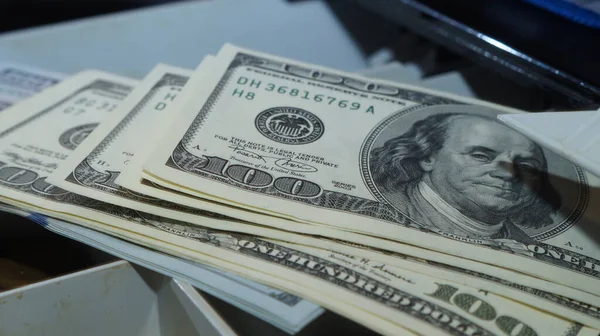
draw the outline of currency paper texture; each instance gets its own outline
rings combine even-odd
[[[66,77],[64,74],[44,70],[29,66],[18,64],[4,64],[0,63],[0,104],[8,101],[14,103],[30,96],[56,84]],[[0,106],[0,110],[3,108]]]
[[[144,79],[111,116],[103,121],[95,130],[48,179],[49,182],[65,190],[104,202],[213,228],[248,233],[308,245],[317,246],[383,261],[391,265],[427,274],[438,278],[450,280],[505,296],[512,299],[593,327],[600,328],[600,309],[593,304],[600,298],[566,287],[491,266],[468,262],[469,270],[458,266],[466,260],[459,260],[414,247],[409,250],[410,255],[420,258],[430,258],[448,263],[424,263],[412,258],[412,262],[406,262],[410,257],[398,253],[392,256],[300,235],[278,231],[245,223],[218,218],[211,214],[158,199],[141,196],[115,184],[115,179],[130,162],[135,159],[141,147],[151,142],[156,133],[147,130],[154,124],[163,122],[165,115],[170,116],[173,112],[170,104],[181,97],[177,95],[185,83],[190,71],[160,64]],[[186,232],[170,229],[168,234],[186,236]],[[223,208],[214,208],[207,204],[206,208],[218,211]],[[483,273],[476,271],[477,267],[484,269]]]
[[[175,190],[214,201],[305,223],[338,227],[340,233],[333,238],[343,239],[343,229],[404,242],[516,270],[598,295],[600,290],[599,212],[588,204],[598,201],[598,179],[577,166],[498,122],[495,117],[501,113],[520,113],[501,106],[339,72],[226,45],[217,56],[218,62],[209,77],[197,78],[194,74],[183,90],[195,92],[144,167],[150,181]]]
[[[149,244],[143,230],[140,236],[131,233],[139,227],[153,233],[160,232],[155,228],[161,226],[160,217],[153,217],[148,220],[135,211],[120,207],[115,207],[74,194],[47,183],[46,176],[59,166],[60,162],[90,134],[97,124],[124,99],[137,82],[129,79],[100,72],[85,72],[78,75],[24,103],[12,108],[0,117],[0,154],[0,193],[2,201],[26,211],[30,211],[76,222],[85,227],[86,222],[81,214],[98,214],[94,219],[87,222],[87,226],[159,250],[163,250],[159,244]],[[371,325],[378,330],[387,330],[386,335],[413,335],[398,325],[383,321],[378,321],[378,317],[347,305],[342,307],[340,313],[345,314]],[[319,295],[326,302],[335,304],[337,300],[324,295]],[[99,220],[108,223],[105,227],[97,225]],[[162,228],[169,229],[167,218]],[[119,231],[119,226],[134,230]],[[175,247],[183,246],[180,241],[175,241]],[[339,311],[339,305],[335,305],[334,310]],[[212,266],[220,266],[224,263],[220,262]],[[116,227],[111,227],[110,223],[116,223]]]
[[[479,291],[447,281],[443,281],[352,256],[299,246],[258,239],[254,237],[215,231],[208,231],[195,227],[188,229],[189,239],[205,243],[205,254],[195,254],[176,245],[172,247],[159,242],[160,249],[201,261],[264,283],[287,290],[320,303],[332,310],[347,316],[385,335],[406,335],[402,328],[394,327],[395,322],[420,334],[435,335],[596,335],[598,331],[565,321],[483,291]],[[233,265],[217,258],[236,259],[246,265],[260,263],[260,271],[249,270],[242,265]],[[365,310],[359,312],[353,307],[360,307]]]
[[[283,247],[292,248],[298,252],[305,253],[314,258],[320,258],[307,261],[305,265],[316,270],[327,267],[320,263],[332,262],[353,271],[352,275],[355,279],[347,279],[355,285],[361,285],[361,276],[367,276],[372,279],[380,279],[383,283],[392,284],[398,282],[409,283],[402,288],[413,287],[420,287],[421,291],[428,292],[427,296],[437,302],[442,301],[453,304],[467,311],[473,316],[477,316],[481,326],[486,326],[485,321],[493,322],[494,328],[489,324],[490,330],[495,334],[515,335],[520,333],[533,335],[542,332],[542,327],[531,327],[522,322],[537,318],[533,316],[518,315],[518,322],[512,317],[502,317],[501,309],[511,315],[520,310],[522,306],[516,305],[511,301],[490,293],[465,287],[454,287],[458,285],[451,283],[432,279],[406,270],[370,260],[366,260],[359,257],[331,252],[308,247],[291,244],[280,243]],[[578,326],[571,326],[566,333],[574,333]],[[260,250],[260,246],[247,246]],[[544,322],[540,320],[538,325],[542,326]],[[393,297],[392,292],[386,295]],[[424,312],[430,312],[425,307]],[[429,291],[423,288],[430,287]]]
[[[261,281],[310,299],[385,334],[394,335],[407,333],[403,331],[406,327],[423,334],[487,335],[524,330],[533,335],[584,335],[592,332],[582,326],[496,296],[485,298],[478,296],[477,290],[455,283],[443,282],[467,294],[464,302],[448,296],[449,302],[431,297],[436,291],[438,279],[408,271],[403,271],[408,279],[413,279],[414,287],[404,281],[370,274],[369,267],[363,272],[340,264],[336,259],[300,251],[250,236],[203,228],[186,223],[98,201],[49,185],[43,174],[52,172],[87,135],[104,116],[124,99],[134,83],[128,80],[100,73],[87,73],[60,84],[50,92],[13,108],[3,116],[0,150],[6,153],[11,150],[19,155],[4,155],[0,191],[7,203],[18,204],[26,210],[35,209],[42,213],[47,213],[153,248],[167,252],[175,251],[183,255],[193,255],[197,260],[243,275],[257,276]],[[494,313],[486,304],[483,317],[466,307],[474,298],[491,306]],[[172,231],[185,232],[185,237],[164,234]]]
[[[51,86],[56,84],[65,77],[65,75],[47,71],[23,65],[13,64],[0,64],[0,111],[4,110],[18,102]]]
[[[0,118],[0,140],[3,144],[0,153],[0,166],[2,171],[0,175],[1,195],[8,198],[16,194],[18,200],[21,194],[27,194],[33,197],[58,196],[65,192],[46,182],[46,177],[58,167],[59,163],[68,157],[68,153],[78,146],[97,125],[101,118],[116,108],[118,104],[132,88],[134,81],[116,76],[97,72],[91,71],[78,74],[41,94],[4,111]],[[29,134],[25,138],[22,134]]]
[[[199,287],[238,306],[247,311],[259,315],[266,320],[292,333],[296,332],[320,313],[322,308],[295,296],[238,277],[212,268],[207,268],[200,265],[161,254],[160,257],[169,261],[168,266],[172,268],[177,264],[187,274],[193,274],[192,270],[196,271],[195,276],[204,280]],[[66,84],[73,93],[52,110],[45,112],[52,117],[40,120],[42,127],[51,125],[58,128],[71,123],[81,123],[81,117],[86,114],[84,125],[90,121],[97,120],[107,113],[113,113],[116,106],[128,91],[125,87],[118,88],[119,79],[110,84],[111,75],[88,73],[77,76]],[[0,204],[1,210],[32,218],[42,218],[45,227],[73,238],[73,229],[77,233],[85,232],[86,243],[97,247],[98,242],[89,238],[102,238],[105,244],[115,244],[116,239],[93,231],[57,220],[25,212],[15,207]],[[61,138],[66,139],[67,149],[72,149],[81,144],[93,128],[93,123],[90,127],[80,128],[79,132],[67,132],[68,136],[61,135],[57,137],[56,148],[52,152],[58,152],[66,148],[60,148]],[[18,185],[19,179],[31,173],[3,166],[2,177]],[[36,150],[34,154],[39,154],[38,163],[42,164],[45,155],[51,154],[49,148],[53,142],[42,141],[39,145],[47,151]],[[121,256],[127,246],[130,252],[140,251],[141,247],[135,249],[123,241],[117,254]],[[161,260],[157,256],[158,252],[147,251],[144,255]],[[38,109],[44,104],[38,99],[34,108]],[[7,97],[10,101],[20,100],[20,97]],[[48,185],[46,191],[59,189]],[[61,120],[60,116],[70,119],[67,123]],[[19,108],[20,113],[28,113],[25,109]],[[18,144],[18,148],[28,148],[23,144]],[[35,164],[35,160],[29,157],[29,163]],[[34,184],[42,185],[38,181],[48,181],[38,179]],[[45,104],[53,105],[49,101]],[[57,95],[56,91],[50,94]],[[9,174],[13,178],[7,178]]]
[[[259,239],[250,236],[203,229],[196,227],[187,227],[188,238],[204,245],[204,254],[193,253],[177,245],[172,245],[156,242],[159,249],[198,260],[267,284],[284,289],[323,304],[332,310],[345,315],[385,335],[408,335],[398,323],[420,334],[435,335],[596,335],[598,331],[554,317],[486,292],[477,290],[448,281],[444,281],[357,257],[300,246]],[[223,258],[244,264],[233,265],[216,258]],[[259,266],[260,271],[245,269],[245,265]],[[360,307],[367,310],[357,311],[354,307]],[[136,238],[129,236],[135,242]]]
[[[36,214],[23,214],[48,229],[54,232],[79,241],[119,257],[169,276],[186,281],[196,287],[270,323],[292,334],[296,333],[317,317],[321,315],[324,310],[320,307],[303,299],[285,292],[254,282],[224,271],[148,249],[74,224]]]

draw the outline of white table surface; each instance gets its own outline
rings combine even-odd
[[[229,42],[240,46],[348,71],[356,71],[366,67],[366,60],[342,26],[324,3],[316,2],[289,3],[283,0],[208,0],[184,2],[147,8],[46,26],[0,35],[0,61],[27,64],[70,74],[85,69],[94,68],[140,79],[159,62],[194,69],[206,54],[215,54],[224,43]]]

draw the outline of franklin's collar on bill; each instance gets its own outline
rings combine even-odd
[[[473,219],[463,214],[444,200],[432,189],[425,182],[421,181],[417,187],[418,191],[426,201],[453,224],[470,235],[481,237],[491,237],[497,235],[502,230],[504,223],[502,222],[492,225]]]

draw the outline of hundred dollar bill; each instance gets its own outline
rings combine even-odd
[[[49,87],[56,84],[66,76],[59,73],[51,72],[23,65],[13,64],[0,64],[0,111],[4,110],[20,101]]]
[[[181,279],[196,287],[280,328],[291,334],[296,333],[325,311],[320,307],[297,296],[254,282],[224,271],[153,250],[148,249],[78,225],[36,214],[19,213],[19,215],[29,218],[51,231],[82,242],[116,256],[177,279]]]
[[[405,326],[419,334],[436,335],[596,335],[598,331],[541,312],[495,295],[467,287],[448,281],[444,281],[348,255],[260,239],[250,236],[200,228],[179,223],[175,227],[188,233],[186,240],[195,241],[196,245],[202,245],[203,253],[198,253],[182,248],[182,244],[170,245],[160,241],[153,241],[145,235],[132,235],[131,231],[103,226],[99,228],[137,243],[202,262],[290,292],[322,304],[331,310],[347,316],[384,335],[406,335]],[[254,265],[252,269],[243,266]],[[353,265],[348,260],[356,260]]]
[[[66,75],[39,69],[34,67],[16,64],[0,64],[0,112],[8,108],[22,100],[60,82]],[[4,204],[0,204],[0,208],[5,211],[12,212],[19,212],[15,208]]]
[[[354,272],[347,277],[337,277],[355,286],[361,286],[361,275],[376,279],[391,285],[398,282],[406,282],[416,287],[437,303],[443,302],[455,305],[472,316],[477,317],[482,324],[486,322],[493,322],[497,328],[493,332],[499,335],[532,334],[540,334],[544,332],[541,327],[543,322],[534,327],[526,324],[537,317],[514,314],[523,306],[517,305],[511,301],[487,292],[463,286],[459,286],[455,283],[440,281],[419,275],[403,269],[377,262],[350,255],[337,253],[304,246],[267,241],[276,244],[293,249],[310,257],[306,261],[302,261],[303,266],[316,271],[322,271],[326,266],[327,262],[333,262],[339,266],[343,266]],[[260,243],[238,243],[254,250],[261,251]],[[578,326],[572,325],[567,333],[574,333]],[[434,310],[424,307],[423,312],[429,313]],[[263,242],[263,249],[268,245]],[[386,295],[393,297],[392,292]],[[427,285],[430,290],[423,289]],[[502,311],[509,315],[503,315]]]
[[[238,275],[247,279],[253,279],[255,283],[259,283],[283,290],[305,298],[313,298],[315,302],[324,302],[328,309],[364,325],[384,335],[417,335],[394,322],[385,320],[370,312],[351,305],[344,305],[336,304],[339,300],[328,295],[286,280],[262,273],[252,269],[248,269],[238,265],[231,265],[221,260],[205,254],[199,254],[175,245],[171,245],[146,237],[137,237],[130,232],[114,227],[103,227],[92,232],[102,231],[121,238],[149,248],[162,251],[173,255],[182,257],[209,267],[225,272]],[[575,335],[588,335],[588,328],[581,328],[575,323],[569,330]],[[58,214],[57,218],[63,218],[68,220],[69,216]],[[86,219],[77,223],[82,226],[86,226]],[[91,227],[95,226],[92,221],[87,223]],[[49,211],[41,210],[49,215]]]
[[[125,78],[94,71],[87,71],[78,74],[34,97],[4,111],[0,118],[0,138],[4,145],[0,150],[0,195],[5,198],[18,197],[23,193],[41,197],[48,195],[60,195],[62,191],[46,182],[46,178],[68,155],[98,124],[102,117],[113,111],[132,88],[135,81]]]
[[[424,335],[596,335],[599,331],[564,320],[492,294],[448,281],[444,281],[353,256],[256,238],[251,236],[205,229],[180,223],[174,226],[189,233],[186,239],[202,246],[203,253],[198,253],[182,248],[182,244],[172,245],[143,236],[132,235],[130,231],[117,228],[103,227],[117,236],[121,235],[134,242],[214,266],[295,294],[319,303],[335,312],[345,315],[384,335],[407,335],[405,328]]]
[[[16,206],[22,211],[36,212],[71,221],[82,223],[82,216],[78,211],[85,214],[95,212],[99,214],[90,227],[111,233],[106,228],[111,226],[98,227],[98,222],[104,219],[108,223],[117,223],[113,230],[118,231],[120,227],[125,227],[128,235],[141,225],[136,222],[142,222],[154,228],[161,226],[168,229],[161,221],[148,221],[137,212],[122,207],[111,207],[106,204],[68,192],[48,183],[45,178],[59,166],[61,161],[86,138],[99,122],[121,102],[136,84],[133,80],[104,73],[90,71],[79,74],[29,100],[10,109],[0,116],[0,200],[12,206]],[[375,329],[380,330],[379,325],[392,326],[386,329],[390,335],[394,334],[413,335],[396,324],[379,321]],[[357,314],[355,308],[348,306],[343,311],[359,318],[370,318],[371,314]],[[152,233],[160,232],[156,229],[151,229]]]
[[[45,179],[45,174],[52,172],[86,136],[94,127],[85,125],[95,124],[131,90],[132,81],[105,74],[87,73],[68,81],[13,109],[0,118],[0,157],[2,164],[0,175],[0,193],[2,200],[27,210],[47,214],[166,252],[178,251],[183,256],[192,254],[197,260],[219,268],[259,278],[269,286],[272,282],[280,289],[305,297],[352,318],[380,332],[391,335],[406,334],[405,327],[424,334],[487,335],[497,334],[505,330],[530,330],[543,335],[588,335],[588,329],[529,307],[512,302],[491,303],[499,314],[480,317],[459,304],[439,302],[429,295],[437,279],[423,275],[409,274],[418,286],[409,286],[402,281],[361,276],[362,282],[354,283],[350,278],[352,270],[318,257],[314,257],[249,236],[209,229],[88,198],[51,185]],[[313,264],[305,265],[306,256],[325,265],[318,271]],[[451,285],[474,293],[477,291],[458,284]],[[532,318],[533,322],[517,320],[524,317]],[[271,246],[271,250],[251,245]],[[181,231],[182,235],[164,233]]]
[[[56,84],[66,77],[64,74],[40,69],[34,67],[18,64],[0,64],[0,97],[4,97],[0,101],[4,102],[9,101],[13,103],[28,97],[45,89]]]
[[[453,257],[415,247],[403,247],[410,255],[422,258],[433,258],[429,263],[401,254],[384,254],[339,243],[267,228],[229,219],[206,211],[230,211],[227,206],[204,202],[203,211],[162,200],[137,194],[114,183],[115,179],[138,155],[143,146],[150,147],[157,133],[149,130],[155,124],[166,124],[165,119],[169,119],[177,109],[176,100],[187,98],[177,96],[192,71],[160,64],[144,79],[111,116],[105,119],[94,131],[47,180],[54,185],[68,191],[111,204],[208,227],[246,233],[335,250],[385,262],[392,265],[493,292],[526,304],[596,328],[600,328],[600,311],[594,304],[599,298],[580,291],[499,268]],[[256,215],[249,220],[282,222],[284,220],[264,215]],[[170,230],[168,232],[186,236],[184,231]],[[474,270],[460,268],[461,263]],[[189,197],[182,195],[184,201],[190,202]],[[356,240],[365,240],[361,235]]]
[[[154,153],[144,166],[146,178],[157,184],[202,198],[305,223],[338,227],[340,240],[345,230],[396,240],[516,270],[598,295],[600,291],[600,249],[597,238],[600,226],[598,208],[589,206],[598,200],[599,180],[579,167],[496,121],[497,114],[521,112],[496,105],[394,83],[369,79],[227,45],[221,51],[210,78],[193,75],[185,89],[195,93],[182,110]]]

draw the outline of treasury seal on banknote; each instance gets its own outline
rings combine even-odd
[[[266,110],[258,114],[255,120],[255,125],[258,131],[264,136],[274,141],[285,144],[305,144],[313,142],[317,140],[323,135],[324,131],[323,123],[317,116],[312,113],[302,109],[294,107],[274,107]]]
[[[497,111],[485,107],[465,105],[421,106],[396,113],[383,120],[369,135],[363,147],[361,157],[363,176],[370,190],[377,199],[394,207],[420,226],[451,236],[478,239],[509,239],[525,243],[550,238],[567,230],[578,220],[585,209],[588,199],[588,187],[584,173],[578,166],[542,147],[535,142],[497,121]]]

